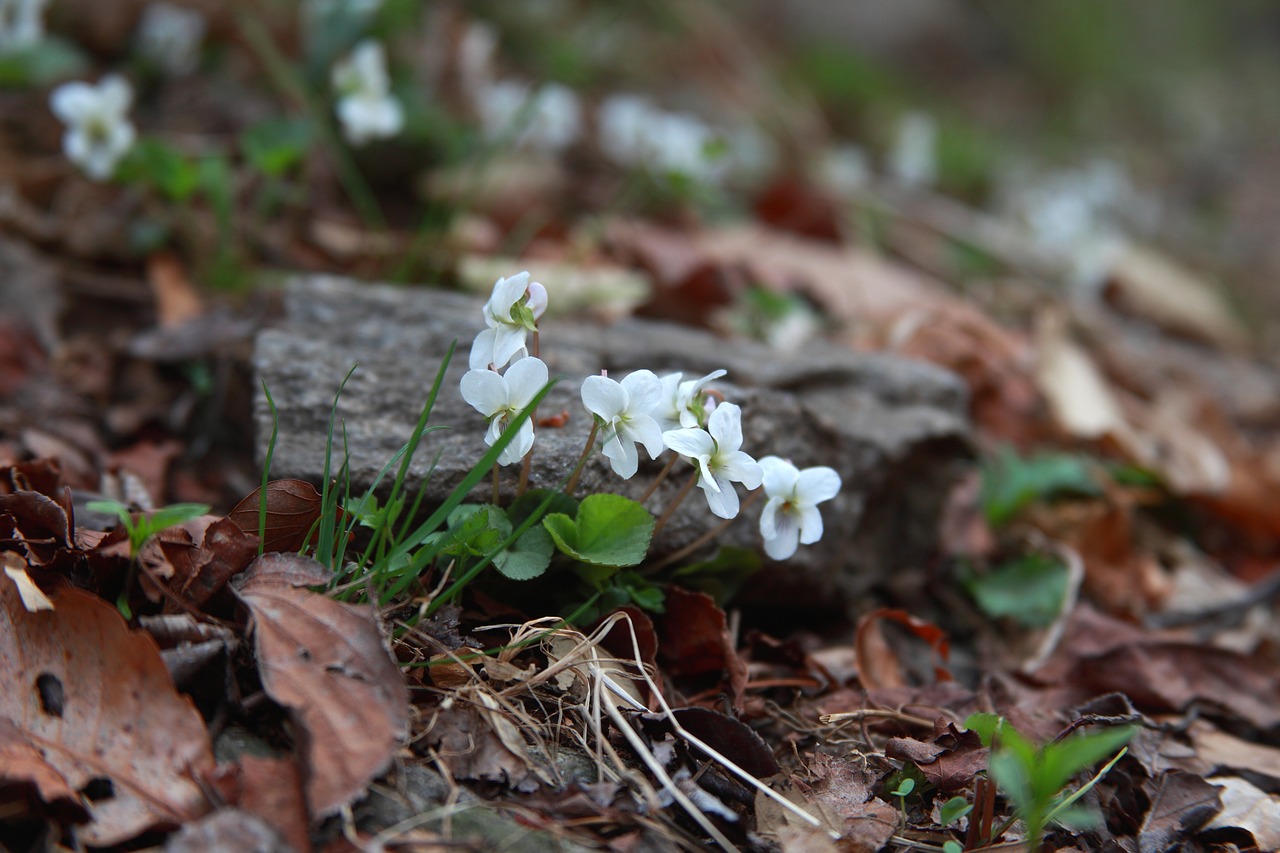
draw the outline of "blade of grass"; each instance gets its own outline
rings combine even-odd
[[[263,556],[265,545],[265,535],[267,511],[267,490],[270,470],[278,435],[279,418],[277,409],[264,378],[261,383],[272,417],[272,430],[265,458],[260,487],[258,537],[259,535],[258,556]]]
[[[332,550],[336,519],[336,499],[331,501],[332,488],[330,479],[334,429],[337,418],[338,403],[347,383],[358,367],[355,363],[343,379],[334,397],[328,427],[325,448],[321,500],[321,514],[316,543],[316,557],[319,562],[332,568]]]

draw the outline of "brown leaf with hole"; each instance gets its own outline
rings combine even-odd
[[[93,846],[118,844],[150,829],[175,826],[203,814],[208,806],[196,779],[213,767],[211,744],[201,716],[190,701],[176,692],[154,641],[146,633],[130,631],[118,612],[100,598],[69,588],[55,596],[56,610],[28,614],[11,584],[0,585],[0,681],[9,688],[0,693],[0,718],[11,720],[21,738],[43,754],[51,767],[75,790],[84,794],[89,787],[96,798],[84,800],[90,819],[80,832],[80,840]]]
[[[912,761],[919,769],[927,780],[943,792],[952,792],[968,787],[973,781],[976,774],[987,769],[988,749],[984,748],[978,733],[968,730],[960,730],[952,723],[939,719],[932,734],[927,741],[915,738],[903,737],[890,738],[884,749],[886,757]]]
[[[25,738],[20,730],[8,719],[0,718],[0,767],[4,768],[0,775],[0,784],[21,784],[33,788],[39,800],[46,804],[65,822],[84,823],[89,817],[85,799],[69,784],[67,780],[32,743]]]
[[[313,560],[286,554],[269,554],[255,560],[238,580],[236,593],[252,612],[256,653],[265,692],[291,712],[298,727],[304,762],[306,799],[313,816],[324,816],[353,801],[386,766],[408,732],[409,697],[401,672],[384,645],[373,608],[339,602],[300,587],[324,582],[330,573]]]
[[[264,535],[264,551],[299,551],[321,512],[321,496],[309,482],[293,479],[269,481],[266,488],[266,521]],[[257,535],[259,528],[259,496],[262,491],[260,487],[240,501],[227,516],[244,532]]]

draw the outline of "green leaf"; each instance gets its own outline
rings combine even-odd
[[[536,488],[528,490],[512,502],[507,508],[507,514],[513,525],[520,525],[550,497],[550,502],[546,510],[547,514],[560,513],[573,517],[578,513],[579,501],[560,492],[544,488]]]
[[[1003,720],[999,714],[980,712],[969,715],[964,724],[966,729],[978,733],[984,747],[988,747],[992,745],[995,734],[1000,730]]]
[[[665,609],[665,591],[637,572],[622,572],[617,577],[617,584],[626,591],[631,601],[639,607],[650,612],[662,613]]]
[[[498,571],[506,577],[513,580],[527,580],[535,578],[543,574],[549,565],[555,549],[552,539],[545,529],[539,526],[533,526],[522,535],[506,550],[494,558],[494,564]]]
[[[943,843],[943,853],[963,853],[964,849],[963,845],[959,842],[953,839],[950,839]]]
[[[154,188],[170,201],[181,202],[189,200],[200,184],[200,175],[198,166],[178,149],[156,138],[143,138],[137,142],[119,166],[117,176],[122,182],[143,184]]]
[[[1035,501],[1061,495],[1096,495],[1101,493],[1101,489],[1091,475],[1084,460],[1076,456],[1065,454],[1041,454],[1029,457],[1020,457],[1009,448],[1002,448],[995,457],[984,464],[981,499],[987,520],[994,527],[1000,527],[1010,522],[1020,512]]]
[[[43,86],[81,75],[88,64],[84,54],[70,42],[56,37],[46,37],[36,44],[28,45],[13,51],[0,52],[0,87]]]
[[[944,827],[952,824],[972,811],[973,806],[960,796],[955,796],[943,803],[939,811],[939,823]]]
[[[718,605],[722,606],[736,595],[744,582],[761,568],[762,562],[760,555],[754,550],[732,547],[722,547],[708,560],[683,566],[672,573],[670,577],[684,587],[704,592],[712,596]]]
[[[562,513],[549,514],[542,522],[561,551],[582,562],[604,566],[627,566],[639,564],[646,555],[654,527],[654,520],[649,511],[636,501],[614,494],[597,494],[586,497],[579,506],[575,520]]]
[[[152,533],[157,533],[161,531],[181,524],[208,513],[211,508],[209,504],[191,503],[181,503],[163,507],[147,516],[144,523],[150,528]]]
[[[243,131],[239,140],[241,150],[249,164],[262,173],[271,177],[282,176],[301,162],[312,142],[313,130],[309,121],[296,117],[281,117],[264,120]]]
[[[994,618],[1009,617],[1028,627],[1045,627],[1052,623],[1059,613],[1068,590],[1069,570],[1061,562],[1047,555],[1029,554],[1007,563],[985,574],[971,573],[962,579],[964,586],[985,614]]]
[[[1103,824],[1103,816],[1096,807],[1077,805],[1062,810],[1053,816],[1053,822],[1058,823],[1069,829],[1078,831],[1096,828]]]

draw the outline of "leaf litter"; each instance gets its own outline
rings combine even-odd
[[[852,237],[842,209],[866,200],[792,182],[759,193],[750,225],[663,223],[611,216],[581,232],[569,221],[542,229],[525,251],[587,281],[608,270],[610,288],[583,288],[582,302],[603,317],[638,311],[693,323],[718,322],[750,286],[797,298],[824,314],[834,341],[934,361],[963,378],[982,449],[1012,446],[1024,461],[1044,447],[1088,456],[1101,472],[1097,489],[1042,490],[993,521],[976,489],[955,493],[957,528],[917,600],[866,601],[862,621],[821,637],[805,624],[772,638],[702,593],[669,587],[661,616],[623,607],[583,634],[539,618],[505,627],[512,642],[494,652],[480,595],[409,630],[395,613],[354,606],[314,590],[330,580],[314,562],[270,552],[302,549],[321,507],[314,483],[270,481],[261,558],[256,467],[195,451],[210,445],[200,426],[222,418],[244,429],[233,405],[209,413],[173,374],[235,350],[254,325],[211,307],[198,270],[168,252],[122,262],[123,226],[142,215],[136,200],[62,176],[56,181],[20,170],[0,209],[17,277],[75,298],[65,315],[21,298],[22,320],[4,319],[0,363],[5,419],[0,444],[0,548],[4,553],[0,762],[4,783],[23,789],[19,820],[56,826],[83,844],[138,846],[166,837],[167,848],[330,847],[453,844],[462,801],[515,815],[524,827],[622,850],[634,845],[800,850],[973,849],[1022,841],[1015,813],[988,778],[989,753],[964,722],[976,711],[995,711],[1039,743],[1079,727],[1140,724],[1130,750],[1088,795],[1107,820],[1091,829],[1055,828],[1047,846],[1061,849],[1275,849],[1278,712],[1272,575],[1280,532],[1276,377],[1246,355],[1252,336],[1202,279],[1147,247],[1117,258],[1096,301],[1063,298],[1038,283],[957,284],[943,260],[960,238],[993,257],[1005,272],[1035,280],[1047,266],[982,213],[926,190],[909,199],[876,185],[870,207],[894,220],[882,247]],[[265,252],[298,268],[374,271],[414,240],[408,230],[359,227],[328,197],[305,228],[263,228]],[[127,587],[128,539],[83,508],[90,493],[146,509],[179,499],[235,508],[170,530],[145,547],[140,591]],[[1016,619],[1022,574],[1001,572],[1028,551],[1062,560],[1072,579],[1057,611],[1038,603],[1036,625]],[[360,813],[371,790],[407,787],[424,772],[446,789],[400,828]],[[488,254],[505,245],[512,214],[497,195],[446,238]],[[953,587],[962,560],[980,576],[1004,578],[1001,612],[987,613]],[[562,214],[533,179],[521,207],[551,218]],[[975,808],[948,828],[938,818],[951,794]],[[1178,590],[1227,585],[1241,594],[1212,602]],[[484,264],[507,261],[464,255],[458,277],[471,279]],[[141,614],[132,629],[113,604],[121,594]],[[135,314],[124,337],[99,314]],[[1096,697],[1124,694],[1118,709]]]

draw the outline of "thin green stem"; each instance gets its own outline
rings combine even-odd
[[[565,488],[565,495],[572,497],[576,489],[581,472],[595,445],[595,440],[599,427],[599,422],[593,419],[593,424],[581,454],[577,462],[573,473]]]
[[[656,476],[640,499],[640,503],[645,504],[656,491],[669,474],[680,457],[672,450],[671,457],[661,470]]]
[[[527,490],[530,476],[533,450],[532,447],[530,451],[523,459],[516,490],[516,497],[522,496]],[[533,334],[533,341],[531,351],[532,356],[536,358],[540,356],[540,344],[539,333],[535,330]],[[530,421],[537,425],[537,410],[535,406],[530,416]]]
[[[701,472],[695,468],[690,478],[656,522],[652,535],[653,538],[656,538],[674,512],[679,506],[697,482]]]

